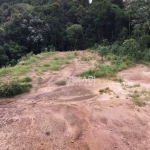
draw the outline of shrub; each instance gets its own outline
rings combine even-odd
[[[55,84],[59,86],[66,85],[66,81],[62,80],[58,81],[55,83]]]
[[[17,80],[13,81],[2,82],[0,85],[0,97],[11,97],[15,96],[19,94],[25,93],[30,91],[30,89],[32,86],[31,84],[27,84],[27,83],[22,84]]]
[[[150,61],[150,49],[147,49],[144,54],[144,60],[146,61]]]
[[[127,39],[129,40],[125,40],[122,46],[123,46],[122,53],[123,55],[127,55],[132,57],[136,59],[137,60],[139,60],[141,57],[141,53],[140,46],[136,41],[135,39]]]
[[[98,53],[102,58],[102,60],[104,56],[105,57],[109,52],[110,47],[108,46],[101,46],[101,44],[98,48]]]

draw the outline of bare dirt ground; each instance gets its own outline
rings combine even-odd
[[[30,93],[24,94],[11,99],[2,99],[0,102],[0,150],[150,150],[150,107],[148,103],[143,107],[136,106],[128,95],[131,93],[131,89],[126,88],[122,85],[131,85],[140,84],[140,87],[134,87],[134,90],[150,90],[150,72],[148,67],[140,64],[132,68],[122,71],[117,74],[118,77],[122,77],[124,80],[123,84],[106,79],[94,79],[94,82],[86,83],[80,78],[74,76],[79,73],[94,67],[96,62],[100,58],[93,53],[89,52],[78,51],[78,57],[71,60],[71,63],[61,69],[61,70],[50,73],[46,72],[42,74],[42,82],[38,84],[38,77],[35,73],[33,68],[29,75],[34,78],[32,82],[33,87]],[[58,86],[54,83],[61,80],[65,80],[67,84],[62,86]],[[81,55],[88,57],[92,55],[93,59],[86,61],[81,60]],[[101,94],[100,95],[99,90],[103,89],[109,87],[110,92]],[[59,56],[64,56],[71,52],[64,52],[56,54]],[[46,62],[50,60],[50,57],[42,61]]]

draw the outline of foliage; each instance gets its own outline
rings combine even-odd
[[[79,44],[79,40],[81,43],[81,39],[83,31],[82,26],[77,24],[75,24],[67,28],[67,31],[66,29],[68,39],[73,45],[72,46],[74,50],[77,48],[77,44]]]
[[[107,55],[109,52],[109,47],[107,46],[101,46],[101,44],[98,48],[98,53],[102,58],[103,60],[103,57]]]
[[[99,54],[104,58],[108,53],[112,53],[116,55],[127,55],[134,58],[138,61],[142,59],[148,60],[148,53],[150,45],[150,0],[145,1],[141,0],[124,1],[120,0],[94,0],[90,5],[88,1],[78,0],[74,1],[64,0],[26,0],[0,0],[0,55],[0,67],[10,65],[15,65],[21,57],[31,52],[37,54],[50,48],[61,51],[63,50],[86,49],[94,46],[95,45],[101,45],[98,48]]]
[[[17,95],[20,94],[24,93],[29,92],[29,91],[32,86],[31,84],[26,84],[28,83],[21,84],[19,81],[15,80],[13,81],[11,81],[1,82],[0,87],[0,97],[12,97]]]
[[[112,60],[112,64],[111,65],[107,65],[99,64],[93,69],[91,69],[87,71],[81,73],[76,76],[79,76],[84,77],[95,76],[97,78],[101,78],[105,77],[108,78],[113,77],[115,76],[117,72],[132,66],[135,65],[135,60],[131,58],[133,57],[123,56],[118,56],[111,54],[110,54],[106,56],[106,59]]]

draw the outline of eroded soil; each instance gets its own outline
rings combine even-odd
[[[34,67],[29,74],[33,79],[32,83],[33,87],[30,93],[24,94],[11,99],[2,99],[0,102],[0,150],[150,150],[150,109],[148,99],[147,100],[147,105],[143,107],[139,107],[134,104],[129,94],[135,90],[150,90],[150,72],[148,67],[140,64],[132,68],[120,72],[116,75],[123,78],[124,82],[120,83],[106,79],[94,79],[94,81],[89,84],[81,81],[83,80],[74,76],[79,73],[94,67],[96,63],[100,58],[93,53],[78,51],[78,57],[72,59],[70,64],[64,66],[61,70],[53,72],[46,72],[41,75],[43,80],[39,85],[38,80],[38,76],[34,71]],[[57,86],[55,83],[60,80],[65,80],[67,84],[62,86]],[[89,57],[93,56],[93,59],[86,61],[82,61],[80,57],[83,55]],[[110,92],[101,94],[98,91],[109,87]],[[57,54],[60,56],[64,56],[69,53],[74,53],[72,52],[64,52]],[[140,84],[140,86],[130,88],[126,85],[134,85],[136,84]],[[48,58],[42,61],[45,62],[51,60]]]

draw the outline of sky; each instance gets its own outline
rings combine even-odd
[[[89,0],[89,3],[92,3],[92,0]]]

